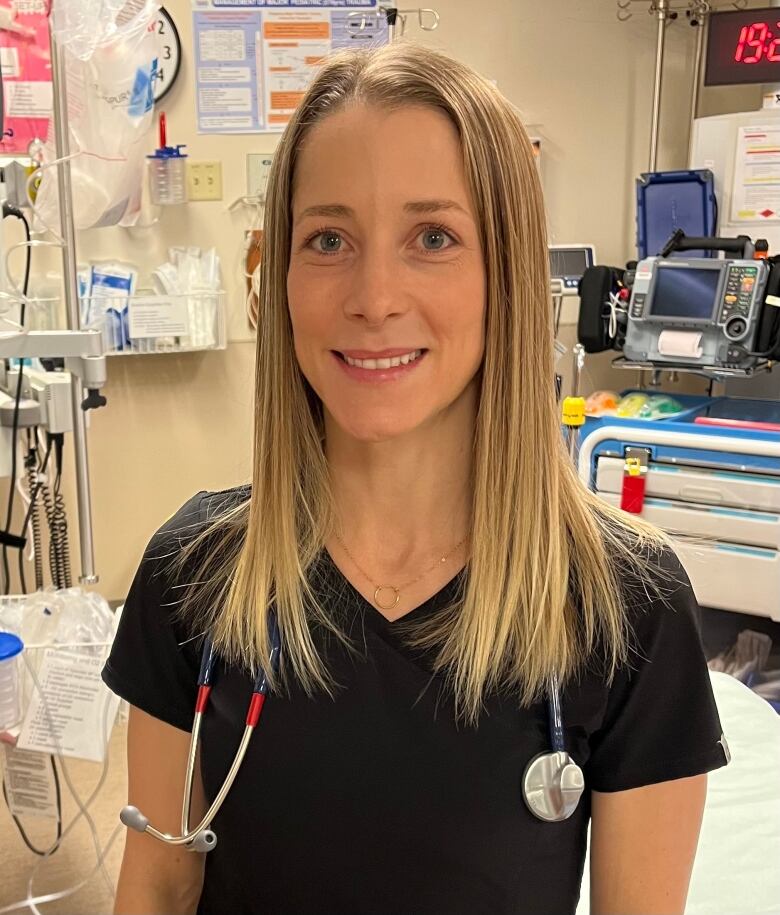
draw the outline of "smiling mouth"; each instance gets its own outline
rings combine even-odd
[[[371,370],[385,370],[411,364],[420,358],[428,350],[424,349],[418,349],[399,356],[370,359],[356,359],[348,356],[338,351],[334,351],[337,356],[345,363],[356,368]]]

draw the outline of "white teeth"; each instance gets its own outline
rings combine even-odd
[[[417,359],[422,354],[422,350],[416,350],[398,357],[375,359],[364,359],[366,360],[355,359],[345,355],[344,358],[349,365],[365,369],[373,370],[378,369],[388,369],[405,365]]]

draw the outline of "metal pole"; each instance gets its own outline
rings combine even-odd
[[[581,377],[585,359],[585,348],[579,343],[574,345],[572,350],[573,366],[572,391],[571,396],[574,397],[580,396]]]
[[[71,402],[73,417],[73,433],[82,574],[78,580],[84,584],[96,584],[98,580],[95,570],[89,470],[85,418],[81,405],[84,395],[81,379],[72,374],[71,389]],[[67,319],[69,329],[78,331],[80,323],[79,300],[78,296],[76,243],[73,217],[70,160],[57,165],[57,171],[61,232],[65,243],[63,247],[63,280]],[[51,59],[53,91],[53,120],[56,155],[58,160],[70,154],[67,100],[66,61],[50,29]]]
[[[657,33],[656,56],[650,145],[649,172],[656,171],[660,112],[660,107],[662,83],[664,51],[665,45],[665,30],[670,0],[658,0],[657,4],[656,15],[658,22]]]
[[[690,125],[688,156],[688,168],[692,165],[691,159],[693,148],[694,125],[697,115],[700,92],[701,74],[701,63],[703,51],[706,17],[705,13],[698,22],[696,27],[697,31],[695,50],[695,57],[693,69],[693,80],[691,102]]]
[[[397,26],[398,9],[394,7],[388,7],[385,11],[388,27],[388,42],[393,43],[395,39],[395,35]]]

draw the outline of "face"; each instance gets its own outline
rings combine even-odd
[[[466,404],[475,404],[476,377],[484,354],[485,270],[478,226],[465,179],[457,130],[443,113],[424,107],[407,107],[393,112],[359,105],[329,116],[310,132],[298,156],[293,189],[293,226],[287,292],[297,358],[303,373],[324,404],[326,422],[360,441],[383,442],[464,414]]]

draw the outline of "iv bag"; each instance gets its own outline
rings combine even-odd
[[[157,68],[157,52],[153,26],[157,5],[151,0],[130,0],[126,3],[86,0],[69,0],[54,4],[61,14],[53,20],[52,39],[58,43],[65,59],[71,154],[77,154],[71,161],[72,193],[75,228],[82,229],[113,225],[133,225],[138,217],[145,173],[145,155],[150,145],[153,123],[153,89]],[[45,168],[56,156],[51,129],[35,209],[44,226],[55,229],[59,226],[56,167]]]

